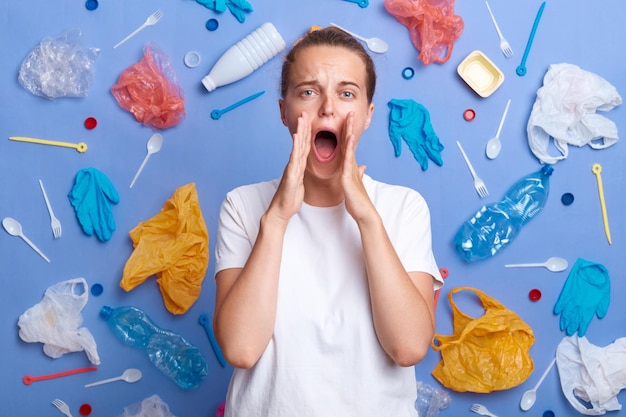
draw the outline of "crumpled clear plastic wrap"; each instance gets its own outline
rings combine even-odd
[[[149,42],[144,49],[144,56],[140,62],[133,64],[122,72],[116,84],[111,88],[111,92],[120,106],[131,113],[137,121],[154,129],[165,129],[179,124],[185,117],[184,99],[183,92],[179,84],[172,61],[155,43]]]
[[[52,100],[59,97],[87,97],[92,81],[94,70],[94,63],[100,50],[96,48],[83,48],[80,44],[82,35],[79,29],[73,29],[51,38],[44,38],[39,45],[32,49],[22,63],[19,71],[18,82],[28,91],[34,95],[44,97]]]
[[[384,5],[387,11],[409,30],[412,42],[419,52],[419,58],[425,66],[433,62],[442,64],[448,61],[451,55],[454,43],[460,36],[464,28],[464,23],[462,18],[454,13],[454,0],[385,0]]]
[[[118,417],[176,417],[170,410],[168,405],[164,402],[163,402],[159,396],[155,394],[145,399],[140,403],[135,403],[124,408],[124,412]]]

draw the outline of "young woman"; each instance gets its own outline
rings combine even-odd
[[[435,330],[433,292],[442,282],[432,251],[429,209],[420,194],[411,189],[379,183],[363,173],[366,167],[357,165],[355,150],[363,132],[368,128],[374,110],[373,97],[376,80],[373,61],[358,41],[339,29],[328,28],[308,33],[287,53],[282,72],[280,114],[293,139],[292,152],[281,179],[240,187],[228,193],[221,209],[216,247],[216,296],[214,330],[225,357],[235,368],[227,396],[226,417],[375,416],[405,417],[418,415],[414,407],[416,392],[414,365],[424,358]]]

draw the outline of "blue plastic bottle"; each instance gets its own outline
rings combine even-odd
[[[491,257],[509,245],[518,235],[522,227],[537,215],[545,206],[549,193],[549,178],[553,171],[553,167],[545,164],[542,169],[519,180],[508,190],[503,199],[499,202],[484,206],[470,219],[463,224],[453,239],[458,253],[468,262],[478,261]]]
[[[147,352],[151,362],[160,370],[172,379],[183,389],[193,389],[198,387],[207,374],[208,370],[206,362],[198,348],[192,345],[181,336],[171,331],[161,329],[139,308],[128,306],[113,308],[104,305],[100,311],[100,315],[108,324],[118,338],[127,345],[143,349]]]

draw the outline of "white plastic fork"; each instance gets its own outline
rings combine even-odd
[[[140,31],[146,27],[156,24],[160,19],[163,15],[163,12],[159,9],[150,15],[142,25],[138,28],[117,44],[114,47],[114,49],[126,42],[128,40]]]
[[[49,201],[41,179],[39,179],[40,188],[41,188],[46,205],[51,219],[51,226],[53,233],[54,238],[57,239],[62,236],[62,229],[61,224],[54,214]]]
[[[487,8],[495,28],[497,33],[500,40],[500,48],[505,57],[509,58],[513,56],[513,51],[509,43],[502,34],[493,14],[489,5],[487,1],[485,1]]]
[[[59,399],[53,399],[52,403],[59,411],[68,417],[73,417],[69,409],[69,407],[66,403]]]
[[[481,178],[478,177],[473,167],[463,149],[459,141],[456,142],[468,167],[473,178],[474,182],[474,187],[477,192],[482,199],[488,196],[488,191],[484,182]]]
[[[478,414],[485,416],[493,417],[497,417],[496,415],[490,412],[489,411],[484,405],[478,404],[473,404],[470,408],[471,411]]]

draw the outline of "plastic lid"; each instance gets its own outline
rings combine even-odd
[[[95,296],[99,296],[101,295],[103,291],[103,287],[101,284],[97,283],[91,286],[91,294]]]
[[[111,307],[107,306],[103,306],[100,311],[100,317],[106,320],[107,319],[108,319],[110,315],[111,315],[113,310]]]
[[[572,204],[574,200],[574,196],[573,194],[568,192],[569,193],[564,193],[561,198],[562,205],[563,204],[567,206]]]
[[[184,62],[187,67],[192,68],[193,68],[199,65],[201,61],[201,57],[199,53],[195,51],[190,51],[185,54],[184,58]]]
[[[470,108],[471,109],[466,109],[463,114],[464,119],[467,121],[471,121],[475,119],[476,114],[474,110]]]
[[[86,128],[90,130],[93,129],[97,126],[97,120],[93,117],[88,117],[84,122],[85,129]]]
[[[82,404],[79,409],[79,413],[83,416],[87,416],[91,414],[92,410],[92,408],[90,404],[84,403],[86,404]]]
[[[217,19],[212,18],[212,19],[207,20],[205,27],[210,31],[214,31],[218,29],[219,25],[219,23]]]
[[[405,67],[402,71],[402,77],[407,80],[412,79],[415,73],[415,72],[413,68],[411,67]]]
[[[542,295],[540,290],[536,289],[532,289],[529,293],[529,297],[531,301],[537,301],[540,299]]]
[[[89,10],[94,10],[98,8],[98,4],[99,5],[97,0],[87,0],[85,4],[85,7]]]
[[[544,410],[543,417],[554,417],[555,415],[555,413],[551,410],[546,410],[545,412]]]

